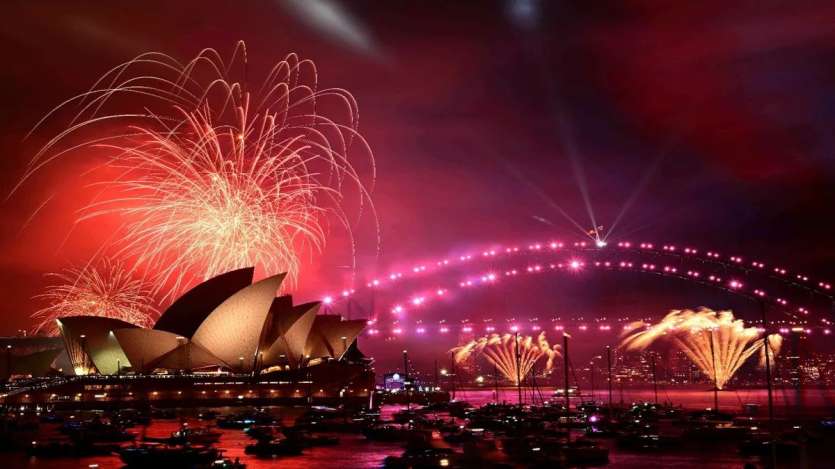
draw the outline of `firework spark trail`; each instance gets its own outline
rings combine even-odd
[[[250,92],[246,78],[246,48],[239,42],[228,64],[214,49],[206,49],[185,65],[161,53],[146,53],[109,71],[87,92],[64,102],[43,119],[51,118],[57,110],[74,105],[81,107],[66,129],[47,143],[30,163],[21,184],[47,164],[69,154],[94,149],[108,153],[107,167],[116,169],[118,176],[101,184],[100,196],[81,210],[79,221],[116,213],[125,219],[124,234],[115,247],[115,256],[132,257],[155,273],[159,291],[167,298],[182,290],[192,275],[206,279],[229,270],[254,265],[268,272],[287,271],[291,288],[298,277],[302,256],[323,251],[331,216],[349,233],[353,262],[356,247],[352,228],[367,207],[377,219],[369,197],[376,170],[371,150],[358,131],[358,114],[356,100],[343,89],[318,89],[318,72],[313,62],[290,54],[272,68],[258,91]],[[356,152],[361,154],[368,165],[368,183],[354,164]],[[124,99],[141,101],[137,108],[124,109]],[[82,132],[96,137],[78,142],[74,138]],[[324,110],[341,111],[341,117],[329,117]],[[232,76],[237,67],[243,69],[243,79]],[[357,216],[349,215],[347,196]]]
[[[735,319],[731,311],[716,312],[702,307],[699,311],[685,310],[673,310],[656,324],[648,325],[641,322],[633,323],[630,328],[633,332],[623,338],[620,346],[628,350],[644,350],[658,340],[668,340],[685,354],[703,373],[713,378],[718,389],[722,389],[744,363],[753,355],[759,352],[761,356],[760,363],[764,364],[764,343],[759,329],[754,327],[746,327],[741,319]],[[770,358],[773,359],[779,352],[783,337],[777,334],[768,335]]]
[[[494,334],[475,339],[452,350],[455,361],[459,363],[482,354],[506,379],[518,385],[518,379],[524,379],[542,357],[547,357],[545,371],[549,370],[553,367],[554,359],[561,356],[559,345],[551,346],[546,339],[545,332],[541,332],[536,338],[529,336],[517,338],[519,350],[517,362],[516,341],[516,335],[506,334],[502,335]]]
[[[56,281],[35,298],[47,302],[47,306],[33,314],[32,318],[38,321],[34,331],[57,332],[56,320],[62,317],[83,315],[105,317],[117,319],[143,327],[151,327],[159,311],[153,306],[151,289],[144,281],[137,279],[119,262],[104,261],[98,266],[88,266],[84,268],[70,268],[60,273],[47,274]]]

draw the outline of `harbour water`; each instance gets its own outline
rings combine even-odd
[[[244,454],[244,447],[253,441],[241,430],[223,430],[223,435],[216,446],[225,450],[224,455],[232,459],[238,458],[251,469],[274,467],[295,468],[364,468],[381,467],[386,456],[399,455],[403,450],[399,443],[370,442],[360,434],[345,433],[336,435],[340,441],[339,445],[306,449],[303,455],[276,459],[260,459]],[[685,450],[647,453],[625,451],[614,447],[611,441],[603,441],[610,448],[609,467],[633,469],[653,467],[698,468],[704,469],[733,467],[742,468],[745,464],[757,460],[741,456],[734,444],[725,445],[714,442],[704,447],[689,447]],[[85,458],[40,458],[27,456],[21,453],[5,453],[2,457],[4,468],[35,468],[46,469],[93,468],[107,469],[124,467],[118,456],[101,456]],[[795,411],[798,402],[803,402],[806,409],[822,416],[835,414],[835,390],[809,389],[796,396],[794,390],[779,390],[774,394],[778,417]],[[659,391],[659,400],[668,400],[675,404],[694,409],[710,407],[713,401],[712,392],[694,388]],[[129,431],[151,437],[166,437],[179,428],[183,421],[194,427],[206,426],[207,422],[183,416],[177,419],[155,420],[146,427],[133,427]],[[720,396],[720,405],[723,410],[739,411],[742,404],[755,403],[766,405],[765,390],[724,391]],[[478,405],[493,401],[496,397],[492,389],[459,390],[456,397]],[[624,391],[624,401],[652,400],[654,396],[652,389],[628,389]],[[271,412],[282,417],[284,423],[289,424],[305,409],[299,408],[272,408]],[[499,401],[516,402],[517,394],[515,389],[499,389]],[[387,418],[403,406],[385,406],[381,411],[383,418]],[[605,391],[596,394],[597,400],[602,401],[609,398]],[[232,413],[238,409],[221,407],[220,413]],[[617,389],[613,397],[615,402],[619,402],[620,394]],[[550,396],[553,389],[543,389],[542,393]],[[181,415],[194,414],[190,411],[183,411]]]

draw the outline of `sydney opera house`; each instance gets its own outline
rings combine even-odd
[[[357,350],[356,339],[366,324],[366,320],[344,320],[339,315],[319,314],[319,302],[294,305],[290,296],[275,297],[285,274],[276,275],[253,283],[253,268],[245,268],[220,275],[198,285],[176,300],[150,329],[106,317],[70,316],[59,319],[60,337],[26,337],[1,339],[6,352],[0,367],[1,378],[25,377],[20,387],[11,386],[1,397],[4,403],[61,404],[101,404],[131,401],[149,401],[157,404],[190,402],[199,405],[233,401],[257,404],[268,402],[301,400],[326,402],[336,400],[366,400],[373,388],[374,376],[369,361]]]

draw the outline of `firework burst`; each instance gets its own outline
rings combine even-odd
[[[34,297],[49,304],[31,316],[36,320],[35,332],[43,331],[51,333],[57,332],[56,320],[62,317],[83,315],[105,317],[117,319],[143,327],[151,327],[159,311],[153,306],[153,300],[150,289],[142,280],[138,280],[118,262],[103,262],[98,266],[89,266],[82,269],[71,268],[59,273],[48,274],[54,281],[43,293]]]
[[[534,366],[541,358],[546,357],[545,371],[550,370],[553,366],[555,359],[561,355],[559,345],[550,346],[546,338],[544,331],[535,338],[530,336],[520,337],[509,334],[493,334],[476,339],[453,349],[455,361],[459,363],[467,360],[475,356],[482,355],[508,380],[518,385],[518,379],[523,380],[530,373]]]
[[[313,62],[291,54],[272,68],[258,90],[248,88],[245,46],[240,42],[228,63],[213,49],[206,49],[185,65],[164,54],[148,53],[115,68],[103,76],[91,90],[62,104],[59,109],[75,105],[81,108],[66,130],[47,143],[32,161],[24,180],[52,160],[90,148],[108,155],[105,165],[118,175],[105,181],[99,197],[80,212],[79,221],[116,213],[125,219],[125,231],[116,244],[116,256],[130,257],[159,275],[156,281],[164,297],[182,291],[191,274],[204,279],[238,268],[255,265],[268,272],[287,272],[290,287],[297,280],[303,256],[322,251],[331,219],[347,229],[354,250],[353,226],[369,203],[375,168],[370,148],[357,130],[358,115],[355,99],[343,89],[318,89],[318,72]],[[364,161],[367,172],[355,168],[356,155]],[[96,136],[78,143],[72,137],[80,134]]]
[[[634,331],[622,339],[621,346],[628,350],[643,350],[658,340],[667,340],[680,350],[704,373],[714,379],[716,387],[721,390],[747,360],[759,351],[761,366],[765,362],[765,349],[760,330],[754,327],[746,327],[741,319],[735,319],[731,311],[717,312],[704,308],[697,311],[687,310],[673,310],[656,324],[648,325],[641,322],[633,324],[630,330]],[[776,333],[768,336],[770,357],[772,361],[779,352],[783,338]]]

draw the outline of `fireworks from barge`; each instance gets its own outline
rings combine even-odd
[[[482,355],[510,382],[517,384],[529,374],[540,359],[545,358],[546,362],[543,372],[552,369],[555,359],[561,356],[560,345],[551,346],[547,340],[545,332],[541,332],[537,337],[527,336],[520,337],[512,334],[493,334],[476,339],[458,347],[452,349],[455,361],[460,363],[475,357]]]
[[[666,315],[660,322],[650,325],[641,322],[631,325],[632,333],[626,335],[620,345],[627,350],[643,350],[659,340],[668,340],[681,351],[707,376],[712,377],[717,388],[721,390],[747,360],[756,353],[760,353],[760,366],[765,366],[765,348],[769,350],[772,363],[779,352],[783,338],[778,334],[770,334],[766,341],[762,340],[762,330],[755,327],[746,327],[741,319],[735,319],[732,312],[728,311],[717,312],[703,308],[697,311],[687,310],[675,310]],[[765,347],[764,342],[768,342],[769,346]]]

